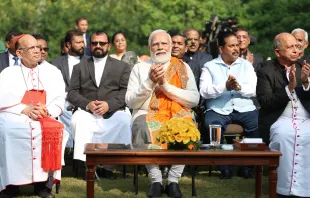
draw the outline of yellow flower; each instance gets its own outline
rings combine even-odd
[[[181,142],[183,139],[184,138],[180,135],[176,135],[175,138],[177,142]]]
[[[171,143],[175,142],[176,138],[175,140],[175,136],[171,135],[173,136],[168,136],[168,141]]]
[[[196,142],[197,140],[197,136],[192,136],[190,137],[191,141]]]
[[[183,138],[183,143],[186,144],[191,140],[191,138],[186,136],[184,137]]]

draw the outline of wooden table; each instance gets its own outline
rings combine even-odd
[[[193,165],[239,165],[256,166],[256,187],[255,198],[261,198],[262,190],[262,166],[269,166],[269,198],[276,198],[277,173],[276,170],[279,164],[279,158],[282,154],[277,151],[273,151],[268,148],[264,151],[246,151],[234,150],[230,151],[218,150],[208,150],[192,151],[186,150],[182,151],[166,150],[141,150],[119,149],[114,149],[98,148],[98,144],[87,144],[85,148],[87,171],[86,169],[87,178],[87,198],[94,198],[94,180],[95,168],[97,164],[114,165],[170,165],[176,164]]]

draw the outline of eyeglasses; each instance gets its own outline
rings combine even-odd
[[[102,47],[103,47],[109,43],[107,42],[91,42],[91,43],[93,46],[97,46],[98,44]]]
[[[48,52],[49,50],[49,48],[48,47],[42,48],[41,46],[40,51],[43,51]]]
[[[41,47],[39,46],[32,46],[28,48],[20,48],[17,50],[25,50],[29,52],[34,52],[36,50],[41,50]]]

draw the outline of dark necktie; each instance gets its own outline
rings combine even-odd
[[[19,65],[18,62],[19,58],[16,56],[13,57],[14,61],[14,66],[18,66]]]

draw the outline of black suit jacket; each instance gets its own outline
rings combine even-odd
[[[89,102],[97,100],[102,101],[106,101],[109,106],[109,111],[103,116],[107,115],[110,117],[116,111],[120,109],[124,109],[125,105],[125,94],[126,94],[129,77],[131,70],[128,64],[112,58],[108,56],[104,69],[99,87],[96,85],[94,62],[92,57],[82,59],[80,63],[75,66],[72,73],[69,90],[67,98],[69,102],[75,106],[85,110]]]
[[[281,66],[276,59],[274,60],[266,61],[264,67],[260,69],[257,73],[257,86],[256,90],[257,98],[261,106],[259,118],[259,123],[260,133],[265,142],[269,143],[269,138],[270,128],[273,123],[280,117],[288,103],[289,99],[287,94],[285,88],[289,83],[286,76],[286,72]],[[310,111],[310,91],[304,91],[302,85],[301,78],[300,80],[301,73],[301,69],[302,65],[298,62],[295,63],[296,69],[296,74],[297,86],[295,89],[297,95],[302,104],[309,113]]]
[[[9,57],[8,52],[3,52],[5,53],[0,53],[0,72],[1,74],[2,70],[9,66]]]
[[[68,57],[68,55],[65,55],[58,57],[51,62],[51,64],[55,66],[61,71],[65,84],[66,87],[65,88],[66,92],[68,92],[69,88],[70,79],[69,74]]]
[[[199,50],[198,50],[193,54],[189,52],[185,53],[185,54],[183,58],[183,59],[187,59],[197,61],[195,62],[199,63],[200,67],[202,68],[206,62],[208,62],[212,60],[213,60],[213,58],[210,54],[203,52],[202,52]]]

